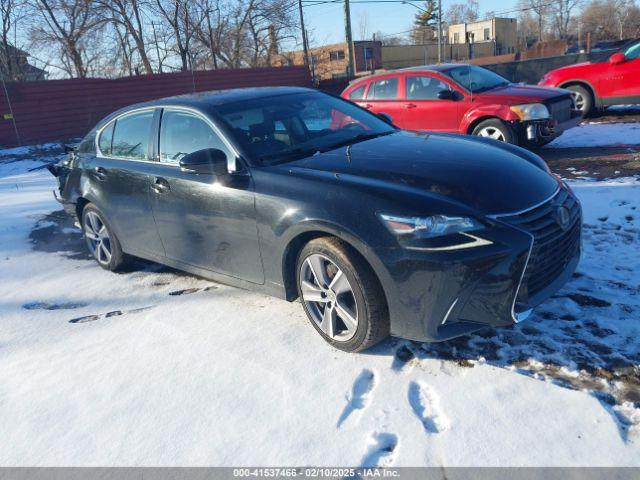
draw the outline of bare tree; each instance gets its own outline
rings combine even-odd
[[[18,79],[21,73],[21,65],[18,47],[15,40],[15,33],[19,22],[22,16],[19,11],[22,7],[21,2],[14,0],[0,0],[1,31],[0,34],[0,77],[12,80]],[[11,37],[13,31],[14,36],[13,43]]]
[[[109,22],[121,26],[124,32],[131,37],[135,46],[135,51],[139,57],[145,72],[148,73],[153,73],[153,69],[147,52],[145,40],[146,34],[143,19],[146,15],[145,9],[148,9],[148,4],[143,0],[93,0],[100,9],[104,19]]]
[[[538,29],[537,30],[538,40],[543,42],[544,36],[545,19],[548,14],[549,7],[548,0],[529,0],[529,9],[535,14],[537,22]]]
[[[59,49],[61,63],[60,68],[66,72],[69,76],[82,78],[87,76],[89,66],[96,56],[89,56],[86,42],[89,34],[94,33],[100,25],[100,20],[91,4],[91,0],[32,0],[31,7],[41,15],[42,22],[35,23],[32,31],[32,35],[35,42],[48,48],[53,47]]]
[[[577,6],[579,6],[582,0],[557,0],[553,8],[555,29],[557,36],[561,39],[566,39],[569,35],[569,27],[572,17],[572,13]]]
[[[197,13],[192,2],[188,0],[155,0],[156,9],[162,21],[166,22],[169,26],[172,33],[172,39],[174,43],[181,62],[181,70],[185,71],[188,70],[192,53],[191,48],[196,32],[197,22],[202,21],[197,19]],[[156,46],[158,41],[155,37]]]

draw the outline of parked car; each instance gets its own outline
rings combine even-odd
[[[49,169],[58,178],[60,202],[80,221],[89,251],[102,268],[119,270],[130,256],[145,258],[218,281],[274,295],[290,301],[299,297],[311,323],[325,340],[343,351],[359,351],[390,335],[419,340],[444,340],[490,326],[507,326],[526,318],[532,308],[550,296],[572,275],[580,254],[581,209],[577,199],[536,154],[508,144],[480,138],[404,132],[350,102],[307,88],[275,87],[214,92],[169,98],[124,108],[101,121],[82,141],[69,158]]]
[[[575,96],[576,105],[585,116],[597,109],[612,105],[629,104],[640,104],[640,39],[628,44],[619,51],[612,54],[607,60],[598,62],[589,62],[571,65],[552,70],[544,75],[539,85],[565,88],[573,92]]]
[[[373,112],[386,114],[393,119],[393,123],[403,129],[418,131],[447,132],[476,135],[525,146],[541,146],[551,141],[567,129],[579,124],[582,116],[575,109],[569,91],[513,84],[503,77],[489,70],[478,66],[457,64],[442,64],[410,68],[371,76],[354,81],[342,94],[343,98],[348,99]]]

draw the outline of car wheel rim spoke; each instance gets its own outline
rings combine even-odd
[[[489,127],[482,129],[478,134],[479,136],[489,138],[496,139],[494,140],[504,141],[504,136],[500,130],[496,128],[490,127]]]
[[[335,323],[336,317],[334,309],[327,306],[325,306],[322,320],[320,326],[322,330],[325,334],[331,338],[335,338],[336,334]]]
[[[301,288],[303,300],[307,302],[320,302],[325,303],[327,302],[326,295],[324,295],[322,289],[318,286],[308,281],[303,281],[301,284]]]
[[[93,212],[88,212],[85,219],[84,231],[85,235],[88,240],[88,244],[91,252],[98,262],[102,264],[106,264],[110,263],[112,256],[109,233],[105,225],[97,214]]]
[[[352,287],[346,274],[332,261],[323,255],[313,253],[303,263],[299,273],[300,277],[299,281],[302,300],[311,318],[324,334],[336,341],[347,341],[355,335],[358,323],[357,307]]]
[[[319,255],[311,255],[306,261],[315,279],[316,284],[322,288],[327,288],[329,281],[326,269],[326,265],[325,261],[323,257]]]
[[[357,326],[357,321],[354,315],[338,302],[336,301],[335,310],[338,316],[342,319],[346,326],[348,331],[353,331],[354,333]]]

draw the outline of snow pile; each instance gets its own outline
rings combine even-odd
[[[82,239],[50,194],[55,181],[45,170],[27,171],[27,165],[15,162],[0,166],[0,318],[0,423],[3,432],[0,465],[276,465],[515,466],[538,465],[640,466],[640,277],[640,186],[633,180],[575,183],[584,208],[584,255],[575,278],[522,324],[437,344],[421,344],[391,339],[363,354],[351,355],[329,348],[309,325],[299,305],[214,283],[143,262],[128,273],[116,274],[99,269],[87,256]]]
[[[559,137],[547,145],[546,148],[598,147],[603,146],[616,147],[640,144],[640,123],[584,123],[576,127],[568,130]]]

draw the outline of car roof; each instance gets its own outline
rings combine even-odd
[[[319,91],[314,89],[301,87],[297,87],[278,86],[276,87],[261,87],[241,88],[221,90],[215,90],[171,96],[137,104],[134,107],[139,108],[145,106],[172,105],[181,105],[195,107],[201,107],[217,106],[236,102],[297,93],[314,92]]]
[[[421,72],[442,73],[456,67],[471,65],[463,63],[444,63],[438,64],[416,66],[399,69],[383,71],[378,73],[357,78],[349,84],[354,85],[363,81],[368,81],[379,76],[392,75],[405,72]]]
[[[240,88],[220,90],[214,90],[178,95],[161,98],[129,105],[121,108],[113,112],[99,122],[98,127],[110,121],[114,118],[130,111],[148,107],[163,106],[177,106],[188,107],[202,111],[209,111],[214,107],[226,104],[262,98],[300,93],[319,92],[319,90],[302,87],[280,86],[273,87],[260,87]]]

